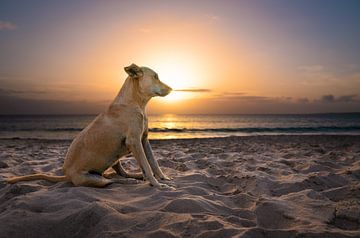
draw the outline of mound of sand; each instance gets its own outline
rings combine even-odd
[[[360,137],[354,136],[261,136],[257,137],[233,137],[225,138],[151,141],[155,155],[164,171],[174,179],[168,183],[176,187],[175,191],[159,190],[142,181],[126,184],[115,183],[104,188],[75,187],[68,183],[52,183],[45,181],[22,182],[12,185],[0,183],[0,237],[176,237],[335,237],[360,237]],[[39,172],[61,175],[62,162],[70,141],[20,140],[2,140],[0,144],[0,174],[2,178]],[[133,157],[123,158],[123,164],[127,169],[136,170],[137,166]]]

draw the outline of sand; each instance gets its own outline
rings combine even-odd
[[[127,184],[116,183],[104,188],[74,187],[69,182],[53,183],[45,181],[22,182],[12,185],[0,182],[0,237],[173,237],[314,237],[360,237],[360,136],[282,136],[231,137],[227,138],[151,141],[154,153],[165,173],[174,179],[169,183],[176,187],[175,191],[157,189],[142,180]],[[22,140],[0,140],[0,174],[2,178],[39,172],[61,175],[62,162],[70,141]],[[123,159],[124,166],[132,171],[138,169],[132,156]]]

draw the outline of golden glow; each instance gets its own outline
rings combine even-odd
[[[166,114],[162,116],[166,119],[166,122],[163,122],[162,125],[166,128],[177,128],[177,124],[174,119],[176,116],[173,114]]]
[[[224,35],[217,22],[205,16],[197,19],[167,21],[161,18],[152,18],[151,25],[148,24],[148,18],[135,21],[120,29],[108,29],[106,36],[98,39],[100,47],[79,47],[74,48],[74,55],[61,66],[55,65],[50,71],[59,78],[55,85],[51,85],[54,90],[59,90],[59,83],[64,84],[63,91],[57,94],[52,93],[53,97],[59,95],[57,99],[68,98],[79,100],[102,102],[107,102],[113,99],[127,76],[123,68],[133,63],[151,68],[158,73],[160,80],[174,89],[167,97],[155,97],[151,102],[151,112],[163,111],[178,113],[194,111],[213,107],[206,100],[214,96],[222,97],[223,92],[254,92],[260,96],[268,87],[259,88],[266,83],[261,82],[259,78],[269,79],[270,75],[259,75],[263,70],[258,70],[258,65],[264,64],[257,58],[251,55],[254,54],[239,42],[233,42]],[[47,73],[41,68],[38,73]],[[63,52],[73,52],[70,49]],[[68,31],[65,35],[72,35]],[[84,35],[78,39],[84,39]],[[70,82],[64,82],[66,78]],[[199,107],[201,99],[203,103]],[[56,62],[57,58],[51,60]]]
[[[187,93],[180,92],[174,91],[172,92],[168,95],[160,100],[163,100],[169,102],[175,102],[181,100],[186,99],[192,96]]]
[[[156,57],[147,60],[151,66],[158,74],[161,81],[170,86],[174,90],[168,95],[158,100],[169,102],[175,102],[177,101],[191,98],[195,96],[194,93],[177,91],[178,90],[201,87],[203,84],[201,81],[201,72],[197,71],[197,66],[198,62],[195,62],[194,59],[188,58],[180,52],[171,54],[172,59],[168,59],[169,55]]]

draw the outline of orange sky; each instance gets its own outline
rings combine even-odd
[[[57,110],[53,108],[49,112],[68,113],[77,112],[81,102],[87,105],[81,113],[93,113],[101,110],[115,97],[126,77],[123,67],[133,63],[151,68],[158,72],[160,79],[177,90],[165,98],[157,98],[150,103],[149,112],[154,113],[296,113],[342,111],[355,111],[359,109],[360,69],[357,56],[352,55],[353,49],[343,49],[352,31],[344,32],[342,41],[334,42],[326,36],[337,33],[326,32],[316,35],[316,27],[326,28],[329,23],[320,21],[330,16],[318,16],[317,5],[313,6],[315,16],[309,16],[305,10],[308,6],[297,3],[277,7],[261,1],[228,2],[212,1],[205,6],[199,3],[184,2],[140,1],[136,3],[126,2],[108,2],[102,5],[96,2],[60,3],[50,1],[30,16],[21,13],[26,11],[26,6],[6,5],[8,17],[0,20],[14,27],[0,27],[0,37],[4,35],[0,69],[0,96],[13,103],[26,101],[33,105],[40,102],[43,108],[42,113],[47,111],[48,105],[66,103],[75,105]],[[336,22],[341,12],[331,18]],[[0,113],[6,113],[9,109],[0,108]],[[14,113],[22,113],[20,107]],[[360,36],[355,32],[352,37]],[[314,26],[314,20],[319,20]]]

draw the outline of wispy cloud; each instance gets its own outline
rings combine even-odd
[[[327,95],[323,95],[320,100],[322,102],[328,103],[341,102],[354,102],[356,99],[357,95],[345,95],[337,97],[331,94]]]
[[[243,92],[235,91],[233,92],[224,92],[219,95],[220,96],[225,96],[227,97],[232,96],[230,97],[237,96],[242,96],[246,94]]]
[[[297,101],[299,103],[306,104],[304,103],[308,103],[311,101],[306,97],[301,97],[303,98],[298,98]]]
[[[15,30],[17,28],[16,24],[13,23],[8,21],[1,21],[0,19],[0,31],[3,30]]]
[[[334,102],[335,101],[335,97],[334,96],[330,94],[331,95],[323,95],[320,100],[320,101],[325,102]]]
[[[36,94],[36,95],[40,94],[44,94],[48,93],[46,91],[30,90],[20,90],[8,89],[0,88],[0,95],[32,95]]]
[[[250,101],[269,100],[270,98],[265,96],[251,95],[247,95],[246,93],[242,92],[235,91],[233,92],[225,92],[215,95],[214,98],[216,100],[221,100],[234,101],[241,100]]]
[[[343,95],[345,96],[341,96],[338,98],[336,99],[340,102],[352,102],[356,100],[357,95]]]
[[[234,99],[243,100],[253,101],[256,100],[254,101],[263,100],[268,100],[271,98],[264,96],[247,96],[243,95],[245,96],[238,96]]]
[[[183,89],[177,89],[173,91],[182,92],[189,92],[200,93],[211,92],[211,89],[194,88],[193,88],[187,88]]]

